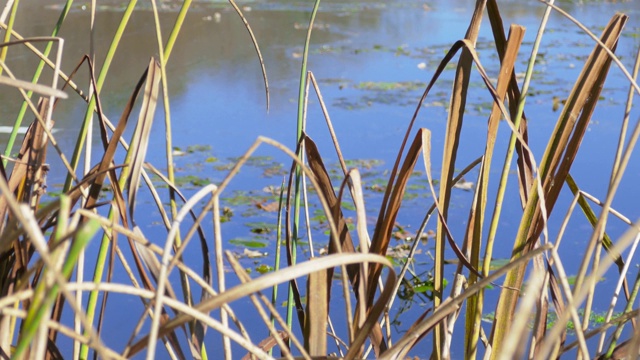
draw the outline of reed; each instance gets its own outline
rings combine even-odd
[[[0,59],[3,83],[18,89],[24,98],[0,164],[0,348],[4,356],[19,358],[126,358],[135,356],[185,358],[220,358],[218,338],[226,360],[239,357],[231,342],[243,348],[245,358],[269,359],[278,353],[285,358],[403,359],[415,354],[450,359],[453,350],[467,358],[554,358],[569,354],[584,357],[616,358],[639,351],[640,333],[634,329],[639,310],[635,305],[640,277],[629,274],[640,235],[640,225],[611,207],[623,176],[629,175],[630,158],[640,134],[640,122],[632,123],[629,115],[638,86],[640,51],[630,73],[614,54],[628,16],[615,13],[598,37],[550,0],[541,21],[521,85],[515,75],[525,30],[517,24],[506,29],[496,0],[478,0],[465,37],[451,45],[438,65],[411,115],[388,178],[373,229],[368,226],[360,169],[348,167],[339,145],[348,135],[336,133],[313,70],[308,67],[314,22],[322,3],[317,0],[311,9],[301,66],[294,149],[262,136],[240,157],[220,183],[203,185],[188,198],[175,177],[172,116],[167,67],[192,1],[183,1],[167,37],[161,29],[157,4],[152,0],[158,57],[151,59],[114,122],[103,112],[100,94],[138,2],[129,0],[99,70],[93,53],[79,60],[75,71],[66,75],[60,68],[63,39],[57,38],[74,1],[67,1],[50,36],[24,39],[15,29],[19,1],[8,1],[8,19],[0,19],[5,33]],[[221,228],[221,198],[244,165],[266,147],[275,148],[292,163],[279,191],[276,254],[272,271],[252,278],[228,249]],[[555,10],[592,38],[594,46],[572,88],[557,119],[554,128],[541,157],[534,153],[528,137],[527,103],[549,17]],[[601,199],[582,191],[571,170],[613,64],[628,78],[629,90],[613,167],[608,174],[602,168],[592,174],[609,180],[606,196]],[[396,311],[400,287],[410,283],[417,245],[428,227],[436,228],[432,277],[424,280],[433,302],[402,335],[390,332],[391,312]],[[425,178],[432,205],[424,214],[404,263],[391,262],[388,251],[408,186],[417,169]],[[466,165],[458,161],[473,75],[482,78],[484,95],[493,105],[487,119],[484,147],[476,149],[477,159]],[[432,89],[450,63],[456,64],[445,134],[435,134],[415,122]],[[568,283],[566,263],[558,253],[570,217],[582,216],[594,227],[573,284]],[[53,130],[57,103],[68,96],[86,105],[70,160],[60,151]],[[111,335],[102,327],[106,318],[122,312],[113,298],[126,296],[140,302],[144,311],[128,322],[130,339],[124,348],[111,348],[102,341]],[[620,277],[603,323],[597,329],[589,329],[597,281],[614,265]],[[448,221],[454,187],[473,170],[478,173],[464,226]],[[306,129],[307,111],[314,95],[325,120],[335,154],[323,154]],[[27,47],[40,62],[30,83],[17,79],[5,61],[16,46]],[[163,107],[165,170],[159,170],[146,160],[160,98]],[[312,219],[308,210],[315,203],[322,210],[329,228],[327,254],[314,254]],[[483,63],[475,47],[482,19],[487,16],[500,64]],[[51,169],[67,176],[62,193],[43,200],[48,157],[59,156],[65,168]],[[137,214],[152,207],[159,212],[166,234],[161,240],[146,234]],[[240,7],[230,0],[230,4],[245,26],[263,72],[267,109],[269,105],[269,85],[258,41]],[[500,237],[502,245],[513,249],[509,261],[494,269],[490,265]],[[29,109],[35,118],[23,139],[17,157],[12,157],[19,129]],[[615,240],[606,230],[611,215],[627,224],[626,234]],[[520,198],[522,214],[503,214],[502,203],[506,197]],[[500,225],[506,217],[520,225],[513,240],[505,240]],[[249,300],[242,312],[256,311],[252,324],[241,323],[235,300]],[[434,164],[432,137],[444,136],[443,159]],[[89,94],[83,93],[73,79],[79,71],[89,74]],[[280,314],[277,292],[288,288],[286,315]],[[453,273],[445,271],[445,254],[453,252],[457,265]],[[509,128],[507,147],[498,150],[499,128]],[[336,179],[325,160],[337,156],[341,173]],[[307,237],[310,260],[300,261],[301,238]],[[485,291],[491,286],[500,288],[497,303],[488,302]],[[46,66],[54,70],[52,83],[44,83],[40,76]],[[563,214],[558,198],[565,194],[574,200]],[[99,241],[95,258],[89,258],[85,251],[92,241]],[[99,127],[100,145],[91,145],[91,127]],[[499,68],[497,82],[488,77],[486,67]],[[508,184],[514,165],[519,177],[516,186]],[[550,224],[562,224],[556,237],[548,232]],[[348,206],[355,214],[355,228],[346,217]],[[615,302],[623,302],[623,312],[614,316]],[[625,327],[633,329],[628,340],[621,343]],[[237,286],[225,286],[232,275],[240,281]],[[86,14],[96,18],[95,0]],[[493,313],[491,329],[481,323]],[[44,53],[32,44],[47,42]],[[152,199],[152,203],[140,204],[140,195]],[[440,179],[434,177],[434,167],[440,168]],[[50,52],[57,43],[55,58]]]

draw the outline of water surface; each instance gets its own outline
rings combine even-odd
[[[169,63],[168,74],[174,145],[187,154],[175,158],[179,177],[192,176],[181,185],[189,195],[205,182],[219,183],[232,163],[262,134],[294,148],[300,56],[312,3],[305,1],[248,1],[241,4],[261,47],[269,79],[271,106],[267,113],[261,69],[248,35],[237,15],[223,2],[205,1],[195,2]],[[385,179],[424,87],[447,50],[457,40],[463,38],[474,6],[474,1],[327,1],[322,3],[313,34],[308,69],[315,74],[346,159],[361,160],[367,189],[366,203],[372,231],[381,197],[374,186]],[[569,21],[554,12],[543,41],[527,105],[531,146],[538,162],[559,113],[552,108],[552,97],[565,98],[593,46],[591,40]],[[228,190],[224,204],[235,213],[233,220],[222,227],[229,249],[242,253],[244,247],[237,241],[256,241],[267,245],[257,250],[270,254],[265,258],[243,260],[243,265],[253,270],[273,263],[274,233],[267,230],[256,235],[255,229],[275,222],[275,214],[256,210],[255,202],[274,200],[263,188],[278,187],[291,162],[277,150],[263,146],[252,163],[241,171]],[[628,87],[619,69],[612,70],[572,173],[581,188],[602,200],[605,196]],[[145,1],[133,15],[101,95],[106,114],[113,121],[119,118],[123,105],[152,56],[158,54],[152,15]],[[631,16],[616,53],[630,70],[638,45],[640,5],[636,2],[558,2],[597,35],[617,10]],[[491,103],[478,75],[474,75],[456,169],[461,169],[482,154]],[[453,70],[446,71],[420,111],[417,126],[432,130],[434,175],[438,178]],[[59,35],[66,39],[62,68],[68,73],[89,50],[89,14],[78,1]],[[544,7],[536,2],[500,1],[504,24],[516,23],[528,27],[515,72],[523,73]],[[24,36],[49,34],[60,11],[55,0],[25,4],[25,10],[19,13],[16,27]],[[55,118],[63,151],[70,156],[84,110],[82,102],[75,97],[59,104]],[[116,1],[102,1],[96,20],[95,52],[98,68],[122,14],[122,4]],[[636,179],[640,174],[640,160],[635,156],[612,206],[635,221],[640,213],[637,202],[640,197]],[[411,180],[414,187],[398,218],[398,224],[415,231],[423,214],[432,201],[422,177]],[[578,212],[572,217],[561,248],[571,275],[577,270],[579,257],[571,257],[586,244],[591,228]],[[522,209],[515,195],[505,200],[495,258],[508,258]],[[306,131],[317,143],[328,165],[337,161],[316,96],[311,94]],[[455,238],[463,238],[472,192],[455,189],[449,223]],[[148,197],[142,196],[138,219],[151,240],[162,245],[166,235]],[[478,44],[481,62],[491,76],[496,76],[499,66],[488,21],[484,21]],[[148,161],[165,170],[163,113],[159,114],[154,125]],[[430,304],[421,297],[397,306],[408,310],[395,319],[394,330],[400,335]],[[27,51],[12,50],[9,65],[20,78],[30,78],[36,61]],[[20,101],[14,90],[2,89],[3,104],[0,110],[0,125],[12,124]],[[429,254],[434,244],[430,241],[420,246],[419,273],[426,277],[432,265]],[[500,168],[510,129],[502,125],[493,167]],[[163,31],[171,29],[175,16],[176,4],[165,2],[161,16]],[[326,244],[323,226],[314,227],[314,242],[318,250]],[[614,239],[628,229],[622,222],[612,221],[608,229]],[[105,331],[127,325],[127,317],[107,319]],[[105,340],[110,345],[119,348],[128,340],[128,333]],[[564,212],[571,199],[566,190],[555,211]],[[51,189],[58,189],[62,179],[54,170],[49,179]],[[494,307],[498,290],[488,291],[487,307]],[[192,246],[189,261],[198,269],[197,246]],[[596,300],[596,309],[605,311],[609,295]],[[428,353],[428,340],[413,353],[419,356]],[[128,299],[125,304],[141,314],[139,302]],[[78,76],[79,84],[88,84],[86,68]],[[561,224],[551,223],[549,231],[553,239]],[[510,178],[510,194],[515,194],[516,174]],[[602,291],[608,295],[615,284],[606,282]],[[476,170],[466,178],[475,182]],[[237,304],[236,312],[245,308],[248,304]],[[52,169],[60,165],[52,158]],[[257,340],[267,333],[255,334]],[[428,228],[435,230],[435,221]],[[497,181],[497,170],[492,175]]]

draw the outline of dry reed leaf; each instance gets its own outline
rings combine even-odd
[[[340,253],[351,253],[355,252],[354,245],[345,220],[340,207],[340,201],[336,196],[329,176],[315,143],[308,136],[304,136],[304,141],[308,164],[320,187],[320,192],[325,199],[332,210],[332,218],[337,227],[338,232],[337,237],[340,243],[340,250],[332,240],[329,244],[329,254]],[[357,296],[358,304],[365,301],[359,295],[360,282],[359,278],[360,264],[353,264],[346,267],[349,280]],[[374,323],[372,328],[371,339],[377,354],[384,351],[387,347],[384,343],[381,329],[378,323]],[[327,296],[330,297],[333,274],[333,269],[329,269],[327,276]],[[375,292],[378,283],[367,280],[370,289],[365,289],[366,292]],[[356,320],[363,319],[356,316]]]
[[[10,176],[8,180],[9,189],[16,194],[17,200],[31,205],[32,209],[36,210],[41,196],[46,189],[45,181],[46,169],[42,169],[45,165],[47,148],[47,138],[40,122],[34,120],[27,130]],[[7,214],[7,199],[0,196],[0,219],[4,219]],[[45,115],[48,108],[48,99],[41,99],[39,106],[41,118]],[[3,231],[4,221],[0,221],[0,234]]]
[[[31,82],[8,77],[6,76],[0,76],[0,85],[6,85],[29,91],[32,91],[48,97],[51,96],[61,99],[67,99],[68,95],[63,91],[44,85]]]
[[[97,170],[98,176],[93,182],[89,191],[89,197],[87,200],[86,208],[92,208],[97,201],[98,197],[106,176],[105,170],[109,168],[113,160],[119,142],[128,122],[138,95],[146,79],[147,79],[148,69],[147,69],[139,80],[123,110],[117,126],[107,147],[104,152],[102,159]],[[122,217],[126,212],[121,212]]]
[[[310,356],[325,356],[327,353],[327,324],[329,304],[328,291],[328,271],[323,270],[309,274],[307,282],[307,308],[306,312],[304,333],[305,341],[305,347]]]
[[[340,207],[340,203],[337,198],[330,178],[318,149],[313,140],[305,135],[304,141],[308,165],[320,187],[320,192],[325,199],[332,210],[332,217],[338,228],[339,233],[337,237],[340,242],[340,249],[338,250],[333,242],[329,242],[329,254],[343,252],[348,253],[355,252],[355,248],[345,220]],[[355,287],[357,281],[359,266],[354,265],[346,267],[352,285]],[[331,270],[327,281],[332,282]],[[329,285],[329,295],[330,293],[330,283]]]
[[[136,196],[140,182],[140,177],[150,139],[150,133],[156,109],[160,84],[161,72],[160,66],[155,59],[151,59],[147,69],[146,85],[144,91],[143,101],[139,117],[129,150],[132,154],[131,157],[131,170],[128,184],[129,204],[129,212],[132,222],[134,222],[134,213]]]

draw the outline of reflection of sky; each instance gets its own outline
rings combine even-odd
[[[198,9],[189,16],[169,63],[169,87],[173,128],[174,145],[183,149],[190,145],[209,144],[215,157],[223,159],[241,155],[260,134],[294,147],[296,103],[301,52],[310,3],[298,1],[252,3],[252,10],[246,13],[262,49],[270,83],[271,109],[266,114],[261,72],[253,48],[240,20],[229,9],[197,3]],[[473,8],[473,1],[435,1],[426,11],[421,1],[394,2],[367,2],[361,6],[335,1],[324,2],[313,34],[309,68],[317,78],[345,156],[360,159],[383,159],[389,169],[422,89],[404,91],[378,91],[358,88],[364,82],[428,82],[440,60],[453,42],[463,37]],[[551,96],[565,97],[592,47],[590,40],[562,17],[553,14],[544,38],[526,110],[530,123],[531,146],[539,160],[559,113],[551,110]],[[609,172],[627,89],[619,70],[613,69],[602,96],[606,98],[597,109],[572,173],[579,185],[602,199],[609,177],[599,174]],[[115,122],[149,58],[157,53],[151,13],[135,12],[101,96],[108,116]],[[457,168],[461,169],[482,153],[489,105],[479,77],[474,74]],[[432,103],[448,103],[453,71],[445,72],[421,111],[417,125],[432,130],[434,172],[438,177],[446,120],[445,109]],[[598,2],[581,5],[559,2],[597,34],[615,11],[625,11],[631,16],[626,29],[631,34],[638,34],[638,1],[615,4]],[[525,7],[519,0],[500,3],[504,24],[515,22],[528,27],[516,72],[524,72],[543,6],[531,2]],[[73,11],[60,34],[67,39],[63,68],[68,72],[88,49],[87,12]],[[56,113],[57,125],[62,131],[57,134],[64,151],[70,154],[76,131],[83,114],[82,103],[74,99],[61,104]],[[331,164],[336,160],[316,96],[312,93],[309,106],[308,132]],[[98,63],[104,56],[105,48],[122,14],[118,10],[98,13],[97,21]],[[478,43],[481,61],[490,75],[495,76],[498,69],[489,22],[484,20]],[[637,204],[630,200],[640,198],[634,182],[624,180],[613,206],[634,219],[638,216]],[[450,220],[454,227],[454,236],[462,237],[471,193],[455,191]],[[151,135],[153,147],[147,160],[163,170],[163,119],[158,115]],[[576,213],[564,244],[570,247],[582,247],[589,233],[588,224]],[[497,257],[508,256],[517,225],[505,215],[496,252]],[[261,174],[249,169],[239,176],[235,188],[275,185],[280,179],[257,179]],[[629,68],[639,44],[636,37],[623,36],[618,51]],[[497,143],[492,175],[496,181],[509,134],[504,125]],[[41,11],[48,21],[30,21],[38,27],[23,30],[28,34],[47,34],[57,14],[53,11]],[[416,214],[431,204],[413,203],[414,207],[401,212],[399,222],[417,225]],[[17,72],[26,78],[30,77],[29,54],[14,56]],[[505,201],[504,215],[521,212],[516,196]],[[0,125],[11,123],[15,108],[1,107]],[[165,32],[170,29],[174,14],[162,13],[162,25]],[[639,177],[637,155],[628,173],[630,179]],[[563,195],[555,216],[561,215],[570,199]],[[198,174],[219,181],[221,173],[209,174],[206,168]],[[2,99],[17,99],[15,93],[2,89]],[[618,236],[625,228],[614,221],[612,230]],[[512,175],[509,190],[515,195],[516,177]],[[217,11],[222,15],[219,24],[210,19]],[[379,198],[366,203],[372,213]],[[17,30],[26,23],[25,18],[18,18]],[[555,236],[558,224],[552,224],[551,235]],[[266,148],[259,153],[278,154]],[[418,69],[420,63],[426,63],[426,70]],[[475,182],[475,172],[466,178]],[[86,72],[79,78],[86,83]],[[226,227],[229,232],[242,229]],[[52,183],[59,182],[52,173]]]

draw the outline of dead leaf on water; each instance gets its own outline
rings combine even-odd
[[[255,204],[256,208],[269,212],[274,212],[278,211],[279,207],[279,203],[275,201],[273,202],[258,202]]]
[[[473,189],[475,184],[473,182],[467,181],[463,178],[461,178],[457,183],[453,185],[453,187],[459,189],[467,191],[469,191]]]
[[[246,248],[242,251],[244,252],[237,257],[241,258],[243,257],[250,258],[257,258],[264,257],[268,255],[268,254],[269,253],[252,250]]]

